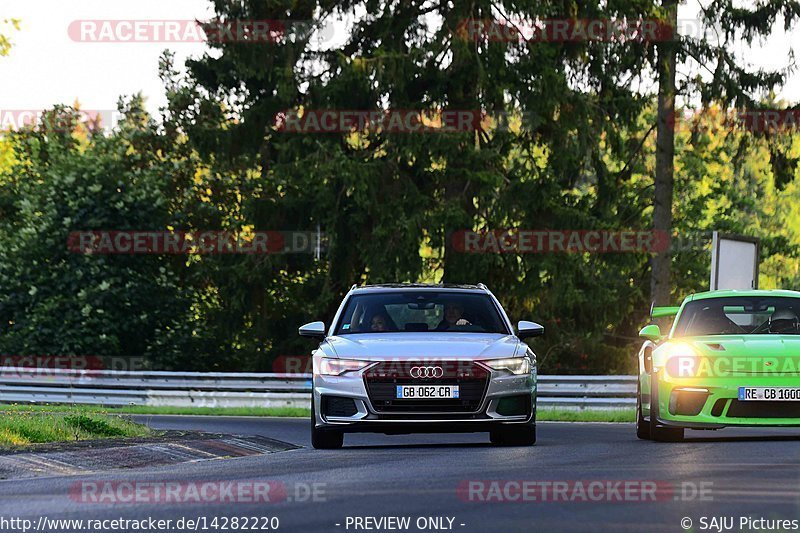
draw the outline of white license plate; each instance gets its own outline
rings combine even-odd
[[[800,387],[739,387],[738,398],[741,401],[800,401]]]
[[[396,399],[459,399],[459,386],[455,385],[398,385],[396,388]]]

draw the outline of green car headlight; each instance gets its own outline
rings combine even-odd
[[[666,347],[666,359],[664,367],[667,374],[674,378],[686,378],[701,377],[707,369],[707,360],[699,355],[694,348],[684,342],[671,344]]]
[[[516,357],[514,358],[510,358],[480,361],[485,365],[494,370],[505,370],[516,375],[530,374],[531,368],[530,360],[526,357]]]

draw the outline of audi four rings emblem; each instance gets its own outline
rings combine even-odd
[[[412,378],[439,378],[443,377],[444,372],[441,366],[415,366],[410,369],[410,374]]]

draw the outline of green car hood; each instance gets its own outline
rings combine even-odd
[[[767,357],[780,357],[795,356],[800,357],[800,336],[793,335],[758,334],[760,335],[721,335],[697,337],[675,338],[673,342],[683,341],[692,346],[701,354],[707,356],[721,356],[740,357],[744,356]]]
[[[713,362],[711,366],[698,366],[700,375],[719,377],[741,375],[796,375],[800,374],[800,336],[790,335],[760,334],[762,335],[723,335],[675,338],[661,347],[659,355],[671,371],[676,372],[676,362],[668,363],[670,356],[669,346],[684,343],[690,345],[698,356]]]

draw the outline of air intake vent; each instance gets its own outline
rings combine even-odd
[[[724,399],[718,399],[713,406],[711,411],[711,415],[717,417],[721,416],[723,412],[728,400]]]
[[[331,396],[322,396],[322,410],[325,416],[338,417],[350,417],[356,414],[358,411],[354,400],[350,398]]]
[[[674,390],[670,397],[669,408],[669,412],[674,415],[695,416],[700,413],[705,403],[708,396],[708,392],[702,392]]]
[[[496,411],[500,415],[505,416],[524,415],[528,414],[531,401],[531,395],[517,395],[515,396],[505,397],[499,400]]]
[[[729,418],[796,418],[800,417],[800,402],[784,401],[767,402],[731,400],[731,404],[726,415]]]

